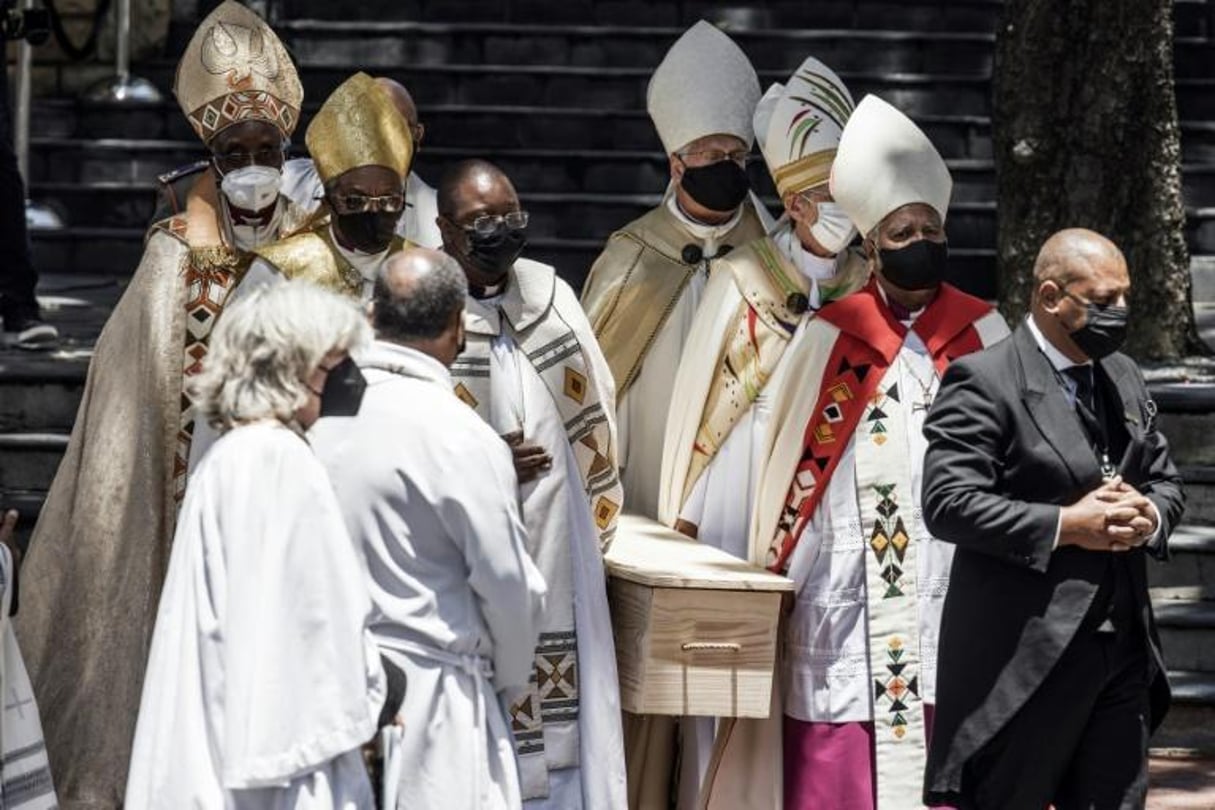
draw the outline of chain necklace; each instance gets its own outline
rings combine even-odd
[[[935,375],[930,376],[929,380],[926,384],[913,367],[900,353],[899,361],[905,369],[911,376],[915,380],[921,391],[921,397],[920,401],[913,404],[912,413],[923,411],[928,411],[934,399],[933,383],[935,382]]]

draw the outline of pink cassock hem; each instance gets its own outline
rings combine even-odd
[[[807,722],[784,716],[783,730],[785,810],[876,810],[876,773],[874,765],[874,731],[872,722],[829,723],[825,722]],[[926,736],[931,739],[935,706],[924,704]],[[954,810],[945,806],[938,806],[934,810]]]

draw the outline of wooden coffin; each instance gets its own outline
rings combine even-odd
[[[728,716],[762,718],[769,713],[782,594],[793,590],[792,582],[707,545],[696,542],[652,520],[624,514],[605,559],[609,580],[608,586],[623,709],[640,714]]]

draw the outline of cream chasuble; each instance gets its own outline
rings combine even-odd
[[[466,313],[467,347],[451,369],[456,393],[501,434],[522,428],[525,441],[542,445],[553,457],[553,468],[520,488],[523,516],[528,532],[528,549],[549,588],[536,656],[535,676],[528,693],[510,708],[522,789],[528,807],[573,808],[616,808],[625,806],[625,784],[618,687],[601,552],[613,535],[621,497],[614,459],[613,393],[610,374],[573,294],[548,266],[520,259],[510,271],[503,294],[492,299],[468,299]]]

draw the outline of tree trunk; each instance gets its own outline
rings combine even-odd
[[[1007,0],[997,39],[993,83],[993,128],[998,208],[998,264],[1002,309],[1011,322],[1024,316],[1031,296],[1033,263],[1045,238],[1064,227],[1086,227],[1110,237],[1126,253],[1132,281],[1129,351],[1141,360],[1174,359],[1190,353],[1205,353],[1194,324],[1180,172],[1181,149],[1172,62],[1173,0]]]

